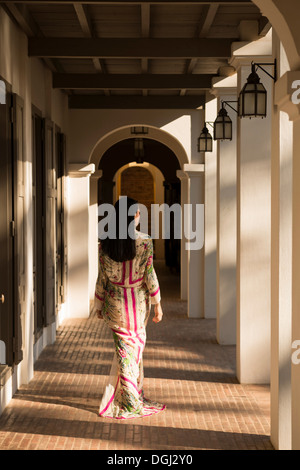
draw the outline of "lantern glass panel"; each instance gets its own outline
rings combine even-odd
[[[212,137],[209,132],[202,132],[199,138],[198,139],[198,152],[212,152]]]
[[[232,138],[232,122],[229,116],[218,116],[215,122],[214,129],[214,139],[217,140],[223,140],[227,139],[231,140]]]
[[[253,92],[249,92],[251,91],[247,89],[247,90],[244,94],[244,115],[254,115],[257,113],[255,112],[256,106],[256,95],[255,91]],[[253,86],[254,85],[250,86],[253,87]]]
[[[242,117],[247,117],[266,116],[266,102],[267,96],[266,91],[264,87],[261,83],[247,83],[244,87],[240,94],[239,99],[239,115]]]
[[[231,140],[232,138],[232,121],[228,118],[229,119],[226,123],[225,121],[224,129],[225,139],[227,139]]]
[[[211,135],[209,135],[206,141],[206,152],[212,152],[212,148],[213,144],[212,145],[213,140]]]
[[[266,116],[267,104],[267,96],[265,88],[264,89],[263,85],[259,84],[258,86],[257,103],[257,115],[262,116]]]

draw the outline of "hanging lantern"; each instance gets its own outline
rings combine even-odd
[[[202,131],[198,139],[198,143],[197,148],[198,148],[198,152],[212,152],[212,143],[213,139],[206,126],[205,126]]]
[[[239,102],[238,111],[240,117],[266,117],[267,113],[267,93],[265,88],[261,82],[260,84],[260,79],[255,70],[255,64],[252,64],[252,71],[248,78],[246,83],[240,93],[239,98]]]
[[[144,154],[144,150],[143,139],[141,138],[136,138],[134,141],[134,155],[136,162],[142,164],[143,162]]]
[[[232,122],[224,106],[224,103],[222,103],[222,107],[219,112],[217,117],[214,123],[214,140],[232,140]]]

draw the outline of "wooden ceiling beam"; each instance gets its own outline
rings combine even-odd
[[[79,22],[82,30],[86,38],[91,38],[96,37],[88,10],[88,6],[80,3],[81,4],[74,4],[74,8]],[[106,65],[103,59],[99,58],[92,58],[93,63],[96,70],[100,73],[107,73]],[[105,94],[109,95],[109,91],[105,89]]]
[[[147,89],[160,90],[169,90],[188,89],[201,90],[210,89],[212,78],[216,75],[210,74],[192,74],[188,75],[172,74],[143,74],[139,75],[121,74],[59,74],[53,74],[53,87],[63,89],[96,89],[127,90]]]
[[[203,22],[200,27],[198,31],[198,36],[199,38],[203,38],[207,36],[214,20],[216,15],[219,8],[219,4],[212,4],[207,6],[206,5],[207,9],[204,19],[203,17]]]
[[[93,37],[93,30],[90,17],[87,9],[88,7],[87,5],[74,3],[74,8],[79,22],[82,30],[86,38],[87,37]]]
[[[186,5],[197,4],[210,5],[208,4],[231,5],[240,5],[251,4],[253,0],[152,0],[148,1],[138,0],[13,0],[13,3],[26,4],[40,4],[38,5],[47,4],[80,4],[103,5],[123,5],[146,4],[151,4],[156,5],[161,4],[170,5],[174,4],[175,5],[182,4]],[[8,0],[0,0],[0,4],[8,2]]]
[[[151,9],[150,4],[141,4],[141,37],[146,38],[150,36],[151,13]],[[141,61],[141,67],[142,73],[147,73],[149,64],[147,58],[142,58]],[[143,91],[143,95],[145,96],[147,95],[147,91],[145,88]]]
[[[141,4],[141,36],[144,38],[149,37],[150,33],[150,4]]]
[[[148,38],[83,38],[29,38],[28,43],[28,52],[30,57],[75,58],[125,58],[129,59],[148,58],[156,59],[179,58],[199,58],[204,57],[217,58],[229,58],[231,55],[231,43],[235,40],[226,38],[210,39],[162,38],[158,39]]]
[[[197,29],[195,37],[197,38],[201,38],[205,37],[208,33],[211,26],[217,13],[219,6],[218,4],[213,4],[209,5],[203,5],[201,16],[197,26]],[[187,61],[186,68],[186,73],[192,73],[197,63],[197,59],[192,58]],[[182,89],[181,93],[182,97],[185,94],[186,90]]]
[[[179,97],[181,96],[129,96],[125,95],[121,96],[87,95],[71,95],[69,98],[69,108],[74,109],[196,109],[205,106],[205,95],[189,96]]]

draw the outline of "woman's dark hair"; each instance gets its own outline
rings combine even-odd
[[[115,237],[110,232],[107,237],[101,240],[101,245],[103,252],[109,256],[113,261],[121,262],[133,259],[136,255],[136,241],[134,235],[135,225],[134,216],[138,210],[138,202],[130,197],[124,196],[114,204],[115,214],[114,213],[115,220]],[[133,215],[128,215],[129,213]]]

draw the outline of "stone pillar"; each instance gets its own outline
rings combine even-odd
[[[242,383],[270,383],[270,377],[270,266],[271,212],[271,122],[272,111],[273,80],[261,71],[260,75],[268,94],[268,103],[267,118],[238,119],[237,143],[237,287],[237,378]],[[235,52],[233,47],[234,60],[231,62],[238,72],[238,93],[244,85],[251,71],[251,62],[272,62],[272,41],[265,39],[261,45],[259,41],[245,45],[242,49],[243,56],[241,57],[240,44]],[[267,66],[268,72],[273,73],[273,67]],[[261,56],[256,55],[258,46]]]
[[[188,281],[189,283],[188,274],[188,258],[189,260],[188,252],[185,245],[187,241],[186,236],[185,238],[184,230],[182,230],[181,247],[181,268],[180,272],[181,284],[181,300],[188,300]],[[177,170],[176,175],[180,179],[181,183],[181,203],[182,215],[184,212],[184,205],[188,203],[188,193],[189,187],[187,174],[181,170]]]
[[[275,106],[273,112],[272,137],[272,161],[271,166],[272,188],[271,249],[271,441],[276,449],[285,450],[291,449],[291,346],[292,310],[291,300],[292,290],[292,177],[293,143],[293,124],[286,113],[282,111],[280,101],[276,95],[278,81],[275,85]],[[274,33],[274,53],[277,58],[279,75],[283,75],[289,68],[283,49]]]
[[[193,240],[190,241],[191,247],[188,254],[188,318],[204,318],[204,245],[196,249],[192,249],[193,244]],[[188,218],[188,226],[190,230],[203,229],[203,236],[204,234],[204,227],[199,226],[204,222],[204,218],[201,220],[197,219],[198,227],[196,227],[196,205],[199,204],[204,208],[204,164],[185,164],[183,170],[189,178],[189,188],[188,203],[192,209],[192,220]],[[184,219],[186,220],[188,210],[187,212],[185,207],[184,214]],[[198,230],[198,237],[202,236]]]
[[[236,176],[237,154],[236,128],[237,126],[237,113],[228,106],[225,105],[233,124],[233,137],[231,141],[220,141],[214,142],[217,148],[217,278],[217,339],[220,344],[236,344],[236,215]],[[233,102],[237,100],[236,88],[237,84],[237,74],[228,77],[224,77],[213,80],[213,87],[211,91],[218,99],[218,111],[221,107],[221,101],[230,101],[229,105],[237,110],[237,104]]]
[[[89,280],[90,276],[89,269],[89,209],[90,187],[90,175],[94,172],[95,168],[94,164],[89,165],[83,164],[74,164],[70,163],[68,169],[69,185],[68,204],[69,208],[68,215],[68,311],[68,318],[87,318],[90,312],[89,285]]]
[[[204,298],[205,306],[205,318],[216,318],[216,312],[217,308],[216,303],[216,245],[217,241],[216,234],[216,195],[217,161],[217,147],[214,142],[213,148],[213,152],[205,153],[205,248],[205,278],[204,282],[205,294]],[[218,110],[217,98],[207,92],[205,108],[205,122],[212,122],[216,119]],[[208,125],[209,132],[213,134],[212,126]]]
[[[292,214],[292,299],[292,345],[294,342],[299,344],[300,338],[300,252],[300,186],[299,182],[300,168],[299,156],[300,154],[300,119],[294,120],[293,136],[293,176],[292,185],[293,189],[292,194],[293,207]],[[292,363],[291,377],[292,393],[292,450],[300,450],[300,366],[299,362],[300,354],[298,352],[297,361]],[[300,79],[300,71],[299,76]]]
[[[288,71],[277,81],[275,89],[275,101],[280,109],[288,114],[289,118],[293,123],[292,164],[292,182],[289,177],[286,198],[290,197],[289,204],[286,209],[291,216],[291,251],[289,257],[289,245],[285,257],[281,258],[284,264],[280,264],[283,273],[282,282],[287,283],[289,279],[284,279],[284,266],[288,277],[290,273],[288,269],[286,256],[288,256],[292,266],[291,273],[291,333],[290,337],[291,345],[290,353],[291,367],[291,382],[286,381],[285,385],[291,388],[291,446],[292,450],[300,450],[300,365],[299,360],[300,356],[300,352],[293,348],[295,342],[300,341],[300,246],[299,242],[300,238],[300,187],[299,183],[300,165],[299,157],[300,151],[300,101],[298,104],[300,93],[296,90],[300,88],[296,82],[300,83],[300,71]],[[287,334],[282,311],[282,319],[279,325],[279,329],[282,348],[287,347],[287,342],[283,341]],[[288,408],[286,405],[285,414],[282,418],[284,423],[288,423]],[[288,160],[287,149],[284,149],[286,162]],[[287,368],[285,368],[284,373],[288,373]],[[285,315],[290,315],[288,310]],[[282,168],[282,172],[287,170]],[[296,96],[292,95],[297,92]],[[297,86],[295,90],[295,82]],[[290,185],[292,189],[290,193]]]

